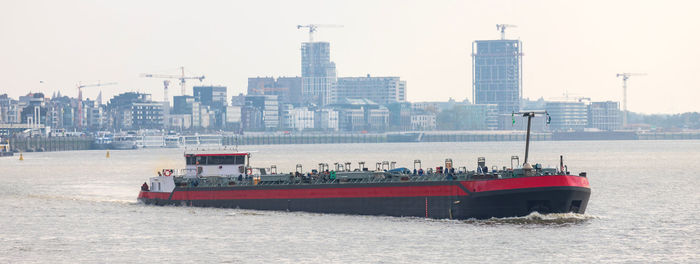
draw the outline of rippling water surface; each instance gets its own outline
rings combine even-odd
[[[526,217],[479,220],[433,220],[427,219],[205,208],[145,206],[136,202],[139,186],[159,168],[179,168],[184,166],[183,150],[149,149],[110,152],[111,158],[105,158],[105,151],[26,153],[24,162],[15,157],[0,159],[0,263],[44,262],[57,263],[104,263],[221,262],[225,263],[260,262],[312,263],[329,262],[409,263],[522,262],[673,262],[700,263],[700,192],[696,186],[700,178],[700,141],[583,141],[579,142],[533,142],[530,159],[545,165],[556,165],[560,154],[565,155],[565,162],[572,172],[587,171],[593,191],[586,214],[532,214]],[[438,165],[451,157],[457,166],[475,167],[478,156],[485,156],[488,165],[509,166],[511,155],[521,155],[523,144],[519,142],[489,142],[485,143],[414,143],[258,146],[244,148],[253,152],[253,166],[276,164],[280,171],[292,171],[298,162],[307,170],[316,167],[319,162],[365,161],[369,164],[384,160],[397,161],[398,165],[412,168],[413,159],[421,159],[425,167]]]

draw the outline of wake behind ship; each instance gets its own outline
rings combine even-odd
[[[278,174],[274,165],[267,168],[250,167],[251,153],[230,150],[185,152],[186,168],[181,170],[165,169],[147,183],[143,184],[138,200],[148,204],[293,211],[369,215],[408,216],[445,219],[460,219],[523,216],[535,211],[541,213],[585,213],[590,195],[590,188],[585,172],[572,176],[560,157],[560,168],[543,168],[540,164],[530,165],[527,161],[529,142],[529,128],[523,166],[512,166],[519,163],[519,156],[511,157],[511,167],[493,168],[489,169],[484,158],[479,158],[476,169],[471,171],[465,167],[455,168],[451,159],[445,159],[445,165],[423,170],[420,160],[414,161],[414,169],[395,168],[395,162],[377,162],[375,170],[369,170],[362,161],[353,170],[351,162],[335,163],[332,169],[325,163],[319,164],[319,168],[305,173],[299,163],[295,172]],[[535,112],[525,112],[524,116],[528,117],[528,125]]]

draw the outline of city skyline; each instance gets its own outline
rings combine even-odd
[[[0,44],[0,92],[15,97],[32,92],[44,92],[49,96],[56,91],[76,98],[78,83],[119,82],[114,86],[85,89],[83,97],[94,99],[101,90],[105,99],[129,90],[150,93],[155,100],[162,100],[162,80],[139,78],[140,73],[176,74],[178,66],[184,66],[188,73],[206,75],[206,80],[188,82],[188,91],[191,95],[193,85],[227,85],[229,96],[246,92],[248,76],[301,76],[299,45],[308,40],[307,31],[296,29],[296,25],[312,23],[341,24],[344,28],[318,29],[315,40],[330,42],[331,58],[336,64],[338,77],[397,76],[408,83],[407,100],[414,102],[471,99],[471,41],[500,38],[494,24],[505,23],[518,25],[506,31],[506,38],[523,40],[523,97],[533,99],[562,97],[564,93],[591,98],[598,101],[622,101],[622,81],[614,75],[623,72],[643,72],[649,75],[629,78],[628,107],[631,112],[652,113],[676,113],[697,111],[694,98],[698,96],[692,63],[700,54],[692,45],[699,36],[690,32],[700,24],[692,15],[699,4],[679,1],[668,4],[629,1],[576,4],[550,1],[522,2],[511,1],[487,2],[378,2],[328,3],[319,1],[246,3],[203,3],[125,2],[113,3],[29,1],[0,4],[8,13],[0,19],[0,33],[8,40]],[[174,83],[170,88],[170,96],[180,95]]]

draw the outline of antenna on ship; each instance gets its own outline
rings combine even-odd
[[[526,144],[525,155],[523,165],[524,168],[526,163],[527,165],[528,163],[529,145],[530,140],[531,128],[531,121],[533,117],[537,114],[542,116],[542,114],[546,116],[546,123],[549,124],[551,119],[548,114],[547,111],[530,111],[526,112],[518,112],[517,114],[528,118],[527,130],[526,137]],[[517,113],[513,113],[514,116]]]

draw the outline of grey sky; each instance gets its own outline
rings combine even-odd
[[[320,28],[314,39],[331,42],[331,59],[336,62],[339,76],[399,76],[408,82],[408,101],[428,101],[471,98],[471,41],[499,38],[495,23],[515,24],[519,27],[507,30],[508,38],[521,38],[524,48],[524,96],[532,99],[560,97],[567,91],[572,96],[586,96],[596,100],[622,100],[621,80],[614,76],[619,72],[647,72],[648,76],[630,79],[628,97],[630,111],[649,113],[668,113],[700,111],[699,60],[700,2],[692,1],[248,1],[0,1],[0,92],[16,97],[32,91],[51,93],[58,90],[72,96],[77,95],[76,84],[115,81],[118,85],[84,90],[85,97],[95,98],[101,89],[105,99],[125,91],[152,92],[154,99],[162,100],[162,80],[139,78],[140,73],[176,74],[179,66],[185,66],[189,73],[207,75],[204,84],[226,85],[230,95],[245,92],[248,76],[300,76],[300,43],[309,39],[306,31],[295,29],[297,24],[342,24],[344,28]],[[179,94],[179,89],[171,89],[170,96]]]

